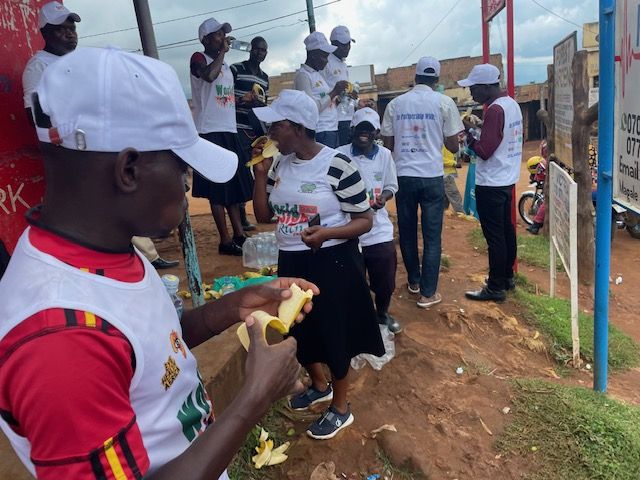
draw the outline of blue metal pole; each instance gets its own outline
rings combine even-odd
[[[596,251],[594,309],[594,390],[606,393],[607,387],[608,352],[608,313],[611,240],[612,182],[612,173],[614,146],[614,108],[615,82],[614,69],[615,47],[615,0],[600,0],[599,18],[600,26],[600,40],[599,59],[600,71],[599,112],[598,187],[596,209]]]

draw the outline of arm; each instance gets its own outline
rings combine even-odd
[[[383,137],[384,146],[393,152],[394,148],[394,136],[393,119],[394,115],[395,105],[393,99],[387,106],[384,113],[380,132]]]
[[[211,63],[207,65],[206,60],[203,54],[196,53],[192,56],[190,66],[191,72],[194,76],[203,80],[209,83],[213,83],[218,76],[220,75],[224,61],[225,54],[228,50],[228,44]]]
[[[455,103],[451,98],[442,94],[441,110],[443,122],[444,145],[450,152],[455,154],[459,148],[458,135],[463,132],[465,128]]]
[[[273,215],[268,199],[270,191],[275,183],[275,168],[271,168],[272,163],[271,159],[266,159],[258,164],[254,165],[254,174],[255,178],[254,182],[253,203],[254,213],[258,222],[263,223],[269,223]]]
[[[398,190],[398,185],[397,174],[395,164],[389,152],[387,155],[385,168],[383,189],[380,195],[375,200],[374,209],[384,208],[388,200],[392,199],[395,194]]]
[[[481,159],[486,160],[491,157],[502,141],[504,124],[504,110],[498,105],[492,105],[487,111],[484,120],[483,127],[481,133],[480,139],[470,144],[470,146]]]

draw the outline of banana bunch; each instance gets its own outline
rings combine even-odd
[[[348,95],[349,94],[353,92],[353,84],[351,82],[347,82],[347,85],[345,91]]]
[[[261,136],[252,141],[251,147],[255,147],[262,142],[266,140],[262,148],[262,153],[253,158],[248,162],[246,164],[247,168],[257,164],[261,162],[266,158],[270,158],[273,157],[279,153],[277,146],[277,143],[266,136]]]
[[[296,284],[292,284],[290,288],[292,292],[292,296],[280,304],[278,308],[278,317],[274,317],[266,312],[260,310],[256,311],[251,314],[259,323],[262,329],[263,336],[266,336],[266,330],[269,326],[273,328],[283,335],[288,333],[291,326],[307,302],[311,300],[313,294],[311,290],[304,291]],[[248,351],[250,342],[246,324],[243,322],[237,330],[237,334],[244,348]]]
[[[253,278],[260,278],[264,276],[264,275],[261,274],[256,272],[246,271],[248,272],[244,272],[241,276],[241,278],[245,280]]]
[[[282,463],[289,457],[284,453],[289,447],[291,442],[287,442],[278,447],[273,449],[274,442],[268,438],[269,434],[263,429],[261,429],[261,433],[259,439],[259,444],[255,449],[257,454],[252,457],[252,462],[253,460],[256,469],[260,469],[264,466],[270,466]]]
[[[252,89],[253,92],[256,96],[258,100],[264,104],[266,103],[266,94],[262,86],[257,83],[254,83]]]
[[[210,284],[203,283],[201,287],[203,292],[204,298],[207,301],[214,299],[219,299],[221,296],[219,292],[214,290],[212,285]],[[192,299],[192,293],[186,290],[182,290],[176,293],[184,299]]]

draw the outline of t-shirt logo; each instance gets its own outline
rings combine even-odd
[[[177,332],[173,330],[170,335],[170,342],[172,349],[176,355],[180,351],[186,360],[186,349],[184,345]]]
[[[315,193],[317,187],[315,183],[302,183],[300,186],[299,192],[302,193],[307,193],[311,194]]]
[[[308,225],[308,220],[317,213],[317,207],[312,205],[291,205],[287,203],[286,205],[276,204],[271,204],[271,207],[278,219],[277,230],[280,234],[287,236],[299,236]]]
[[[230,108],[235,107],[235,102],[234,87],[232,86],[215,85],[216,93],[216,103],[220,106],[226,108]]]
[[[211,404],[207,393],[198,372],[199,383],[195,390],[190,393],[183,403],[177,415],[177,417],[181,424],[183,433],[190,443],[199,435],[204,432],[207,426],[213,421]]]
[[[172,385],[179,374],[180,373],[180,369],[172,356],[169,356],[167,361],[164,365],[165,369],[165,373],[161,379],[161,383],[166,392]]]

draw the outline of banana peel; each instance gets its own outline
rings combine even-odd
[[[296,284],[292,284],[290,288],[292,292],[292,296],[280,304],[278,308],[278,318],[266,312],[260,310],[256,311],[251,314],[261,327],[263,336],[266,338],[266,331],[267,327],[273,328],[283,335],[288,333],[291,326],[307,302],[311,300],[313,294],[311,290],[304,291]],[[248,351],[250,343],[248,331],[245,323],[242,323],[237,330],[237,334],[244,348]]]
[[[246,164],[247,168],[257,164],[261,162],[266,158],[272,158],[280,152],[277,147],[277,143],[266,136],[261,136],[254,140],[250,146],[255,147],[262,142],[264,142],[262,149],[262,153],[254,157],[248,162]]]
[[[259,444],[255,449],[257,454],[252,457],[252,460],[256,469],[260,469],[264,466],[270,466],[282,463],[289,457],[284,453],[289,447],[291,442],[287,442],[278,447],[273,450],[274,441],[268,439],[268,432],[261,428],[261,433],[259,439]]]
[[[257,83],[254,83],[252,89],[253,93],[259,98],[257,99],[263,103],[266,103],[266,95],[265,91],[262,86]]]

